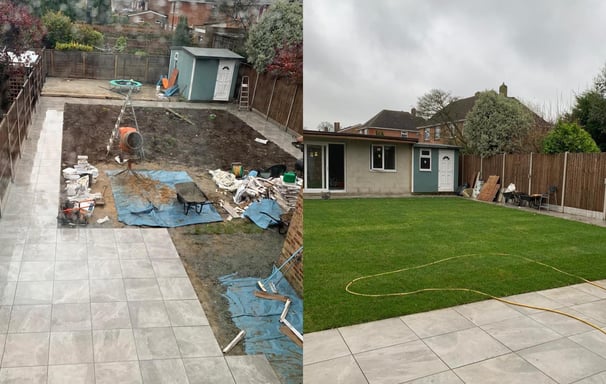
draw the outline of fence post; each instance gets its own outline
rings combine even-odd
[[[502,164],[502,168],[501,183],[502,187],[505,187],[505,177],[504,179],[505,173],[505,167],[506,157],[506,153],[503,153]]]
[[[569,152],[565,152],[564,158],[563,177],[561,199],[562,199],[561,204],[561,210],[562,214],[564,212],[565,202],[566,187],[567,171],[567,166],[568,156]]]
[[[528,185],[528,193],[529,195],[532,194],[531,188],[532,178],[532,174],[533,158],[533,154],[532,152],[530,153],[529,164]]]
[[[259,77],[259,73],[255,70],[256,77],[255,82],[253,93],[251,100],[250,106],[249,106],[252,111],[255,99],[255,98],[258,82]]]
[[[272,84],[272,89],[266,115],[266,119],[268,119],[271,106],[273,99],[275,88],[275,87],[277,80],[277,76],[275,76],[274,79],[273,86]]]
[[[604,195],[603,212],[603,220],[606,220],[606,179],[604,179],[604,183],[605,189]]]
[[[11,124],[9,120],[9,116],[7,113],[5,116],[6,121],[7,133],[7,149],[9,161],[9,168],[10,172],[11,182],[15,182],[15,177],[14,172],[12,155],[11,150],[12,145],[11,144]]]
[[[285,125],[285,132],[288,128],[288,126],[293,108],[295,99],[298,91],[298,84],[296,84],[295,87],[295,91],[292,98],[287,118]]]

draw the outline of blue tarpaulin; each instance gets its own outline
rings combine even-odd
[[[221,217],[212,204],[205,204],[199,214],[191,210],[185,216],[183,204],[177,201],[176,191],[173,199],[165,203],[152,202],[144,194],[133,193],[133,188],[127,188],[120,178],[129,177],[128,173],[116,175],[119,171],[106,171],[110,177],[112,189],[119,221],[128,225],[158,227],[173,227],[223,221]],[[162,185],[174,190],[175,183],[191,182],[192,180],[186,172],[180,171],[169,171],[155,170],[153,171],[136,171],[136,175],[158,181],[158,185]]]
[[[280,331],[280,316],[284,308],[284,302],[259,298],[254,295],[254,291],[258,290],[257,284],[258,278],[240,278],[234,275],[223,276],[220,280],[227,288],[226,295],[234,323],[239,328],[246,331],[244,342],[244,349],[247,354],[264,354],[284,384],[300,384],[302,380],[302,349]],[[270,280],[264,280],[268,287],[270,282],[274,283],[277,293],[288,297],[292,302],[289,308],[286,318],[302,335],[303,331],[303,303],[294,290],[280,272],[275,267]]]
[[[263,229],[267,229],[271,225],[278,224],[282,211],[280,207],[276,201],[271,199],[261,199],[263,200],[252,202],[244,212],[243,216],[247,217],[257,225]]]

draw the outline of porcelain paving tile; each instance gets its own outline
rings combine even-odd
[[[7,305],[5,306],[0,306],[0,333],[7,333],[9,328],[9,323],[11,318],[12,306]]]
[[[127,300],[124,285],[124,281],[121,279],[102,279],[98,280],[90,280],[90,296],[91,302],[100,302],[123,301]]]
[[[52,314],[51,329],[53,332],[58,331],[84,331],[92,329],[91,322],[91,312],[89,303],[71,303],[67,304],[54,304],[52,310]]]
[[[10,314],[10,322],[8,328],[8,333],[40,332],[50,332],[51,316],[51,305],[46,305],[16,305],[12,307],[12,311]],[[11,307],[2,307],[6,309]]]
[[[132,329],[115,329],[113,330],[93,330],[93,339],[94,359],[96,363],[127,361],[137,360],[136,346]]]
[[[79,228],[57,228],[57,243],[64,242],[81,242],[86,243],[87,239],[86,234],[86,230]]]
[[[53,288],[53,281],[36,281],[34,282],[18,282],[16,288],[14,303],[17,304],[49,304],[52,302]]]
[[[82,303],[86,303],[90,302],[90,295],[89,280],[67,280],[65,281],[55,281],[52,292],[53,296],[52,301],[53,304]]]
[[[512,353],[459,368],[455,369],[455,373],[467,384],[499,384],[503,383],[514,384],[525,384],[529,383],[538,384],[557,384],[557,383],[523,359]]]
[[[19,276],[21,264],[19,261],[12,261],[10,262],[0,262],[0,281],[17,281]]]
[[[357,363],[351,355],[346,355],[329,360],[322,360],[308,365],[304,365],[303,370],[303,384],[329,383],[336,384],[369,384]]]
[[[56,255],[55,259],[59,261],[86,261],[88,258],[88,254],[87,245],[85,241],[79,242],[70,242],[58,241],[56,245]]]
[[[91,307],[92,321],[93,329],[109,329],[132,328],[127,302],[110,302],[96,303],[92,302]]]
[[[354,356],[361,368],[364,374],[370,383],[395,384],[441,372],[448,370],[448,367],[421,341],[412,341],[412,342],[361,353]]]
[[[584,333],[569,337],[569,339],[584,347],[606,359],[606,334],[600,331],[596,330],[592,330]]]
[[[164,302],[160,301],[136,301],[132,302],[128,302],[130,317],[134,328],[144,328],[163,327],[170,326],[170,322]]]
[[[601,284],[597,283],[597,282],[592,284],[586,283],[572,285],[572,287],[581,291],[602,299],[606,299],[606,284],[602,284],[601,286],[595,286]]]
[[[72,384],[95,384],[94,369],[93,364],[72,364],[68,365],[50,365],[48,368],[48,384],[63,384],[67,383]]]
[[[165,300],[176,300],[197,299],[197,296],[189,279],[190,278],[185,277],[183,278],[175,277],[173,278],[159,278],[157,279],[160,289],[162,296]]]
[[[546,327],[553,330],[563,336],[569,336],[590,331],[592,328],[580,321],[560,314],[545,311],[530,315],[532,319],[540,323]],[[559,310],[563,312],[577,317],[586,321],[598,324],[596,320],[582,314],[569,308],[560,308]]]
[[[182,359],[169,359],[167,360],[153,360],[141,361],[140,364],[143,380],[145,384],[189,384]]]
[[[599,323],[604,324],[606,323],[606,298],[601,300],[592,302],[573,306],[570,308],[580,313],[584,316],[587,316],[598,321]]]
[[[19,273],[19,281],[49,281],[53,280],[54,274],[55,263],[51,261],[39,261],[35,262],[22,262],[21,267]]]
[[[124,286],[127,300],[131,301],[160,300],[162,300],[162,295],[156,279],[124,279]]]
[[[141,244],[144,240],[140,229],[136,228],[117,228],[113,230],[115,239],[118,244],[125,243],[137,243]]]
[[[280,384],[280,381],[264,356],[260,355],[242,355],[240,356],[227,356],[226,360],[229,367],[237,384]]]
[[[571,306],[596,301],[600,298],[580,290],[569,286],[565,287],[557,288],[541,291],[538,293],[552,300],[561,304],[561,306]]]
[[[173,327],[173,331],[175,335],[179,349],[181,353],[182,357],[217,357],[223,355],[210,326],[199,326],[195,327]]]
[[[183,359],[184,365],[190,384],[235,384],[234,380],[227,364],[227,363],[223,357],[208,357],[204,358],[191,358]]]
[[[0,305],[13,305],[16,291],[17,282],[0,282]]]
[[[23,383],[34,384],[47,384],[47,366],[37,366],[31,367],[1,368],[0,371],[0,384],[19,384]]]
[[[400,318],[421,338],[429,337],[474,327],[474,324],[463,316],[453,309],[449,308],[445,309],[421,313],[409,315]]]
[[[170,322],[172,326],[186,326],[209,325],[208,320],[200,304],[197,300],[171,300],[165,302]]]
[[[89,278],[88,267],[88,262],[85,260],[77,260],[73,261],[56,261],[55,264],[54,276],[54,280],[81,280]]]
[[[399,317],[351,326],[339,328],[340,333],[353,354],[412,341],[418,338],[406,324]]]
[[[493,300],[487,300],[455,307],[455,310],[477,325],[483,325],[515,317],[521,316],[521,313],[503,303]]]
[[[56,252],[56,243],[26,243],[24,247],[22,261],[54,261]]]
[[[160,278],[171,277],[187,277],[187,274],[180,259],[174,260],[153,260],[151,263],[156,276],[156,277]]]
[[[328,330],[310,333],[305,335],[305,343],[303,355],[303,361],[304,365],[312,364],[322,361],[329,360],[350,355],[351,353],[341,334],[340,334],[336,328]]]
[[[51,332],[50,337],[49,365],[64,364],[93,363],[93,351],[92,336],[90,331],[72,331],[68,332]]]
[[[152,266],[151,262],[147,259],[130,259],[126,260],[122,259],[120,263],[122,271],[122,276],[125,278],[154,278],[155,276]]]
[[[165,359],[172,358],[181,358],[177,344],[177,341],[171,327],[163,327],[161,328],[155,328],[133,329],[134,336],[139,360]]]
[[[592,376],[579,381],[575,382],[575,384],[602,384],[606,383],[606,371],[605,371],[603,372],[602,372]]]
[[[2,359],[2,367],[39,366],[48,364],[49,342],[49,332],[42,333],[18,333],[5,335],[0,335],[0,344],[5,344],[4,349],[4,353]]]
[[[175,247],[172,243],[166,244],[154,243],[150,243],[146,242],[147,253],[150,259],[178,259],[179,257],[178,253]]]
[[[121,260],[142,259],[149,259],[145,245],[142,241],[139,243],[118,243],[117,245],[118,255]]]
[[[99,244],[103,243],[110,244],[116,244],[116,239],[114,233],[114,229],[110,228],[90,228],[86,230],[87,241],[90,243]]]
[[[561,339],[554,341],[520,351],[517,354],[559,383],[570,383],[590,376],[603,371],[606,366],[606,360],[598,355],[586,349],[580,345],[568,339]]]
[[[557,339],[561,337],[558,333],[545,327],[541,324],[528,317],[522,317],[505,320],[501,322],[488,324],[482,327],[484,331],[499,341],[513,351],[522,349]]]
[[[87,255],[89,260],[118,260],[118,252],[117,247],[115,243],[100,243],[94,242],[89,239],[87,242]],[[90,232],[89,234],[86,236],[90,236]]]
[[[424,339],[425,343],[451,368],[455,368],[505,354],[511,351],[478,327]]]
[[[136,360],[131,362],[95,363],[95,370],[96,384],[143,384],[139,364]]]
[[[562,304],[555,301],[551,300],[545,296],[540,294],[536,292],[526,293],[507,297],[504,299],[523,304],[530,305],[532,306],[553,309],[557,309],[562,307]],[[527,314],[532,314],[541,312],[541,309],[535,309],[512,305],[510,307],[522,313]]]
[[[98,260],[89,258],[88,264],[89,272],[88,270],[90,280],[97,279],[107,279],[122,278],[122,273],[120,264],[119,260]]]
[[[464,384],[464,382],[455,374],[451,371],[446,371],[448,372],[443,372],[432,375],[418,379],[406,382],[406,384]]]

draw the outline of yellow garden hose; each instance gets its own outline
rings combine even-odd
[[[544,311],[566,316],[585,324],[601,332],[606,335],[606,330],[593,323],[568,313],[554,309],[516,302],[494,296],[488,293],[469,288],[424,288],[412,291],[376,294],[365,293],[356,291],[352,289],[352,285],[362,280],[370,279],[403,272],[430,267],[442,263],[459,259],[483,256],[478,254],[468,254],[445,258],[421,265],[403,268],[395,270],[363,276],[352,280],[346,285],[345,290],[349,293],[357,296],[378,298],[379,297],[408,296],[425,292],[468,292],[473,293],[496,300],[503,303],[526,308]],[[516,257],[551,269],[559,273],[576,278],[584,282],[601,289],[606,290],[606,287],[590,281],[584,278],[559,269],[555,267],[539,261],[522,256],[505,254],[495,252],[494,256]]]

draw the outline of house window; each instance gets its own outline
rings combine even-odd
[[[371,145],[371,170],[395,170],[395,146],[391,145]]]
[[[448,125],[450,138],[453,139],[455,137],[456,127],[453,123],[449,122]]]
[[[429,141],[430,139],[430,128],[425,128],[424,133],[424,139],[425,141]]]
[[[404,138],[408,138],[408,132],[406,131],[401,131],[401,137]]]
[[[431,149],[422,149],[420,150],[419,169],[421,171],[431,171]]]
[[[436,140],[440,140],[440,138],[441,130],[439,126],[437,126],[434,131],[434,139]]]

